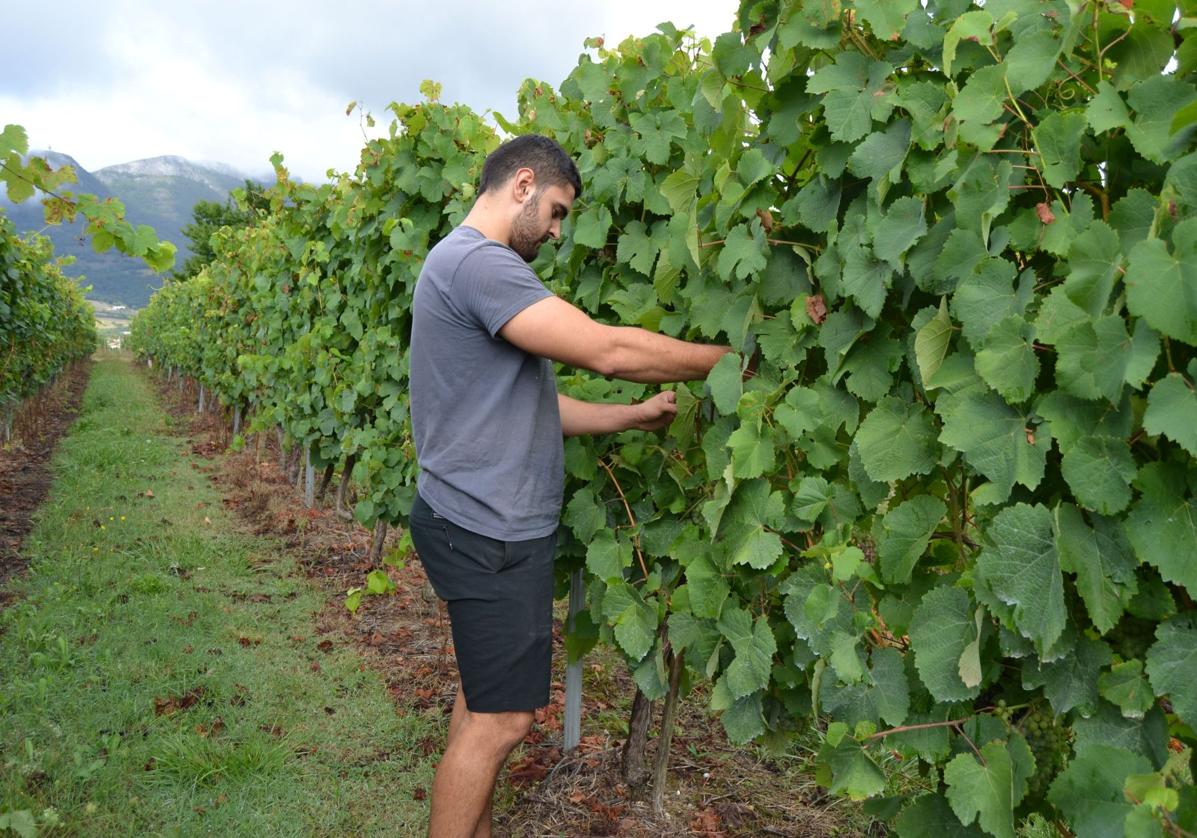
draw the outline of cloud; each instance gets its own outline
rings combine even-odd
[[[106,4],[61,3],[52,25],[27,6],[6,14],[6,43],[22,45],[0,55],[0,72],[8,81],[0,95],[2,120],[26,125],[33,145],[70,153],[87,169],[165,153],[225,162],[252,173],[268,170],[270,153],[281,149],[293,171],[308,179],[321,178],[326,169],[352,170],[364,141],[357,119],[343,114],[348,100],[361,100],[386,124],[385,106],[392,101],[418,101],[418,84],[427,77],[443,83],[443,99],[514,116],[516,92],[523,79],[531,76],[557,85],[576,63],[584,38],[599,34],[615,42],[630,34],[648,34],[662,20],[698,24],[700,33],[713,36],[731,27],[736,3],[624,0],[579,4],[533,0],[439,4],[361,0],[238,3],[224,0],[195,3],[153,3],[146,0],[113,0]]]

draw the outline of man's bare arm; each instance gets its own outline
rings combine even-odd
[[[731,347],[687,342],[635,327],[614,327],[598,323],[572,304],[555,296],[537,302],[518,313],[499,330],[500,336],[527,352],[575,367],[588,369],[606,376],[637,382],[656,383],[702,379]]]
[[[647,400],[630,405],[613,403],[599,403],[582,401],[558,394],[558,402],[564,436],[613,433],[631,429],[654,430],[665,427],[671,423],[677,412],[676,395],[671,391],[664,391]]]

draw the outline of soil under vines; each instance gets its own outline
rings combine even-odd
[[[620,758],[634,686],[617,657],[597,651],[586,659],[581,746],[568,756],[560,748],[564,699],[564,654],[557,620],[551,705],[538,712],[533,731],[513,755],[499,783],[495,833],[513,836],[621,835],[626,836],[697,835],[712,838],[753,835],[800,836],[883,834],[855,805],[825,795],[798,759],[782,762],[763,758],[757,751],[730,745],[697,696],[682,701],[670,759],[671,776],[664,818],[652,815],[648,788],[630,789],[621,779]],[[347,588],[363,586],[366,574],[376,566],[369,559],[371,532],[333,510],[336,481],[315,509],[304,508],[302,488],[286,476],[274,432],[249,435],[241,452],[229,452],[231,417],[215,412],[196,414],[197,390],[189,383],[180,386],[146,370],[157,383],[159,393],[179,433],[190,438],[192,452],[208,460],[200,469],[220,488],[226,506],[235,511],[248,532],[278,540],[328,593],[316,627],[329,646],[351,644],[363,655],[363,665],[382,673],[399,714],[421,713],[444,718],[446,728],[457,684],[451,637],[445,607],[425,589],[426,578],[417,558],[408,555],[402,570],[388,569],[398,589],[392,596],[366,596],[355,616],[343,605]],[[427,756],[443,748],[443,740],[430,738],[418,744]],[[394,530],[387,537],[384,554],[399,542]],[[363,755],[363,759],[387,759],[387,754]],[[652,724],[659,724],[659,705]]]
[[[90,376],[91,362],[87,360],[75,363],[61,374],[55,384],[24,402],[14,416],[12,441],[0,446],[0,608],[12,599],[7,584],[10,578],[24,570],[27,565],[20,553],[25,538],[32,529],[35,512],[45,500],[52,483],[51,459],[59,441],[75,420]]]

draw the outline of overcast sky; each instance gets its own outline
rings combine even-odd
[[[732,27],[737,0],[556,0],[421,2],[370,0],[286,0],[105,0],[22,3],[11,0],[1,14],[5,45],[0,52],[0,122],[25,125],[33,148],[50,148],[73,156],[87,170],[164,154],[225,163],[251,174],[268,172],[271,152],[281,150],[290,169],[306,179],[323,179],[325,169],[353,170],[363,139],[358,117],[344,115],[349,101],[361,101],[379,118],[379,130],[389,123],[389,101],[419,102],[418,84],[428,77],[443,84],[442,100],[516,116],[515,95],[522,80],[530,76],[557,86],[576,63],[586,37],[601,35],[610,42],[650,33],[665,20],[712,38]]]

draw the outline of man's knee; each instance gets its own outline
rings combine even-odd
[[[532,712],[510,712],[494,713],[472,712],[468,715],[470,732],[482,742],[505,754],[522,741],[531,728],[534,717]]]

